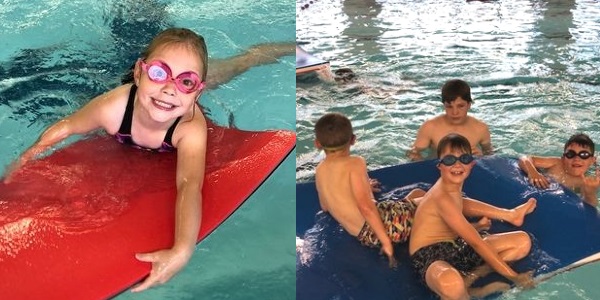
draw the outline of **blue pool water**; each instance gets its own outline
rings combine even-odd
[[[324,112],[338,111],[350,116],[358,139],[352,151],[366,158],[370,169],[408,162],[405,153],[412,144],[419,126],[426,120],[444,112],[440,100],[440,88],[445,81],[452,78],[461,78],[471,83],[474,102],[470,114],[489,124],[493,144],[499,155],[515,157],[522,154],[559,155],[567,138],[578,131],[586,133],[600,144],[600,99],[599,52],[600,6],[594,1],[533,1],[527,0],[505,1],[429,1],[391,0],[387,1],[333,0],[306,1],[298,0],[296,14],[297,40],[306,50],[319,57],[330,61],[333,69],[349,67],[358,74],[358,82],[349,84],[327,84],[305,79],[297,81],[296,95],[297,133],[297,181],[303,181],[311,178],[320,155],[313,145],[313,125]],[[600,265],[592,264],[552,278],[530,291],[506,293],[504,299],[600,299],[600,292],[589,279],[600,276]],[[308,3],[308,9],[299,9]]]
[[[2,170],[40,135],[47,126],[72,112],[93,97],[117,85],[124,70],[134,62],[140,50],[156,33],[169,26],[188,27],[203,35],[208,43],[210,58],[223,58],[237,54],[257,43],[288,41],[294,40],[295,21],[293,16],[294,6],[290,1],[269,0],[259,2],[242,0],[231,2],[207,1],[60,1],[5,2],[0,8],[0,139],[0,166]],[[167,284],[140,294],[123,293],[117,299],[292,299],[295,289],[292,240],[294,225],[289,221],[295,217],[294,157],[290,156],[255,194],[220,227],[198,246],[195,254],[187,267]],[[230,124],[248,130],[284,129],[294,130],[295,120],[293,101],[295,81],[292,71],[293,57],[284,57],[276,64],[254,68],[215,90],[203,93],[201,103],[212,119],[221,124]]]

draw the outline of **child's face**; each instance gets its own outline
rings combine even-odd
[[[182,92],[174,81],[170,79],[163,83],[158,83],[151,80],[148,76],[147,71],[142,70],[141,64],[137,64],[135,71],[135,79],[138,86],[137,96],[139,101],[142,106],[148,113],[152,119],[158,122],[168,122],[190,111],[201,91],[196,91],[189,93]],[[179,46],[168,46],[159,48],[150,55],[145,61],[149,63],[160,60],[170,67],[172,77],[175,78],[181,74],[187,72],[193,72],[197,74],[202,74],[203,67],[197,55],[191,50],[185,47]]]
[[[584,175],[587,170],[596,162],[596,157],[592,156],[586,159],[582,159],[578,154],[585,151],[593,155],[589,147],[583,147],[575,143],[574,143],[566,147],[564,154],[570,151],[574,152],[575,156],[571,158],[569,158],[563,154],[561,159],[565,172],[569,175],[577,177]]]
[[[471,106],[471,104],[465,100],[460,97],[453,101],[449,103],[444,103],[444,107],[446,116],[448,120],[451,124],[460,124],[465,121],[467,117],[467,113]]]
[[[441,152],[440,161],[437,166],[440,171],[440,175],[444,181],[455,184],[462,184],[467,178],[470,174],[471,170],[475,163],[472,159],[472,155],[468,154],[462,150],[456,149],[450,149],[450,147]],[[454,161],[455,162],[449,166],[443,162],[450,163]],[[446,158],[449,156],[454,156],[454,158]]]

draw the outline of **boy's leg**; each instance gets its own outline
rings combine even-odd
[[[418,206],[422,199],[422,198],[426,193],[425,191],[419,188],[416,188],[412,190],[404,197],[408,200],[412,202],[417,206]]]
[[[489,235],[483,239],[497,251],[499,256],[505,261],[515,261],[527,256],[531,248],[531,240],[528,234],[523,231],[516,231],[510,232]]]
[[[525,216],[530,213],[535,209],[537,201],[533,198],[529,198],[527,202],[512,209],[507,209],[499,208],[471,198],[464,198],[463,207],[463,212],[466,216],[475,217],[479,216],[506,221],[516,226],[522,226]]]
[[[495,293],[507,291],[510,288],[510,284],[503,282],[499,281],[490,283],[482,287],[471,288],[471,285],[478,279],[486,276],[494,271],[487,263],[480,266],[465,276],[463,277],[465,285],[468,290],[469,296],[477,298],[483,298]]]
[[[462,276],[458,271],[445,261],[434,261],[427,269],[425,276],[425,280],[429,288],[443,299],[453,299],[465,300],[470,298]]]
[[[476,288],[469,288],[469,294],[471,297],[478,298],[483,298],[495,293],[502,292],[506,291],[510,289],[510,285],[507,283],[499,281],[495,282],[493,282],[486,285],[482,287]]]

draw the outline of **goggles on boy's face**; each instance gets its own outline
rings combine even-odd
[[[172,73],[170,67],[165,63],[159,60],[155,60],[147,63],[140,59],[141,68],[146,72],[148,77],[152,82],[159,83],[165,83],[170,80],[174,81],[177,89],[183,93],[187,94],[204,89],[204,84],[196,73],[191,71],[185,72],[180,74],[175,78],[172,77]]]
[[[568,159],[572,159],[576,156],[577,156],[583,160],[587,160],[589,158],[593,156],[593,155],[591,152],[584,150],[578,153],[573,150],[568,150],[567,152],[563,153],[563,156]]]
[[[439,162],[440,163],[446,166],[450,166],[454,165],[459,160],[462,164],[466,165],[472,162],[474,159],[473,155],[469,154],[463,154],[459,157],[457,157],[453,155],[447,155],[440,159]]]

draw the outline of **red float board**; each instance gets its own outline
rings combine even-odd
[[[0,183],[0,294],[2,299],[99,299],[114,296],[147,276],[150,271],[150,264],[135,260],[135,253],[149,252],[170,247],[173,242],[174,222],[176,153],[153,153],[139,150],[119,144],[111,136],[95,136],[78,141],[43,158],[29,163],[16,173],[12,182],[8,184]],[[203,186],[202,223],[198,238],[198,242],[209,234],[241,205],[264,181],[295,147],[295,133],[288,131],[276,131],[254,132],[223,128],[210,124],[208,142],[205,177]]]

